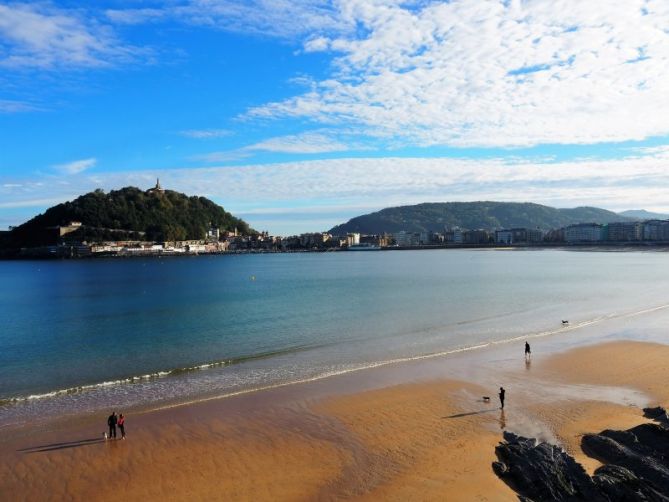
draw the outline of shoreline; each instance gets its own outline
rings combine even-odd
[[[608,242],[602,243],[586,242],[567,243],[563,242],[549,243],[535,243],[503,244],[498,243],[484,244],[443,245],[435,244],[411,246],[387,246],[374,249],[374,251],[404,251],[451,250],[487,250],[498,251],[521,250],[545,250],[621,252],[648,251],[669,251],[669,242],[635,241]],[[94,254],[64,256],[60,256],[47,253],[30,255],[24,255],[19,252],[0,252],[0,260],[11,261],[58,261],[104,259],[158,258],[241,255],[289,254],[300,253],[322,253],[359,251],[355,249],[339,248],[323,248],[321,249],[257,249],[203,252],[163,252],[130,253],[124,254],[103,252]]]
[[[573,346],[573,341],[569,341],[569,335],[582,330],[588,331],[599,326],[624,321],[669,309],[669,304],[662,304],[639,310],[611,314],[583,321],[554,329],[521,335],[499,340],[493,340],[469,346],[462,346],[430,353],[412,355],[385,360],[372,361],[349,368],[319,373],[295,380],[270,382],[260,386],[250,387],[232,388],[228,390],[166,398],[141,405],[133,404],[124,407],[134,413],[145,413],[188,406],[203,402],[221,399],[228,399],[248,394],[260,393],[284,387],[299,386],[323,380],[334,379],[384,368],[393,371],[392,367],[418,364],[432,360],[448,362],[457,356],[471,354],[472,360],[485,359],[488,352],[526,340],[534,342],[544,339],[553,339],[557,346],[565,347]],[[14,407],[32,404],[38,407],[42,402],[45,407],[49,400],[94,396],[95,392],[113,388],[120,389],[127,385],[142,383],[150,385],[157,380],[167,384],[172,378],[176,382],[184,376],[231,366],[230,360],[168,370],[164,370],[150,374],[120,378],[115,380],[82,385],[35,394],[5,399],[0,406],[5,406],[5,412],[10,415]],[[14,423],[0,424],[0,428],[6,431],[20,430],[24,425]],[[96,409],[80,410],[67,418],[74,418],[78,415],[88,416],[100,409],[99,405]],[[242,362],[263,358],[264,356],[241,357]],[[457,372],[449,372],[449,378],[458,378]],[[568,338],[564,340],[559,335],[564,335]]]
[[[231,499],[287,500],[351,498],[439,500],[447,489],[459,500],[483,499],[516,500],[515,494],[491,472],[494,449],[504,429],[559,443],[591,472],[599,464],[579,451],[578,435],[609,427],[622,428],[642,422],[641,406],[669,401],[661,383],[669,374],[663,363],[669,355],[669,346],[646,342],[605,341],[583,346],[578,343],[554,344],[549,337],[533,341],[534,356],[529,365],[523,364],[520,346],[499,345],[489,349],[391,365],[300,384],[264,390],[223,399],[213,399],[172,408],[127,415],[128,441],[100,441],[105,417],[82,417],[39,430],[28,427],[23,433],[0,442],[2,464],[14,466],[0,476],[0,490],[21,494],[17,499],[46,500],[68,497],[107,500],[121,496],[130,500],[161,497],[170,500],[206,496]],[[121,472],[123,484],[99,483],[108,462]],[[507,389],[507,409],[500,413],[494,389],[500,381]],[[36,481],[37,491],[25,485],[26,476]],[[592,365],[592,360],[605,359],[612,364]],[[492,395],[491,403],[482,403],[481,395]],[[637,361],[644,361],[644,372],[638,372]],[[179,473],[186,460],[190,467]]]

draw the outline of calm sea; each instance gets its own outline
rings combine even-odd
[[[0,427],[63,410],[91,412],[112,407],[152,406],[209,395],[219,395],[344,372],[397,359],[446,352],[495,341],[561,330],[561,319],[569,319],[572,325],[669,304],[669,254],[662,252],[437,250],[429,251],[354,252],[51,261],[0,261]]]

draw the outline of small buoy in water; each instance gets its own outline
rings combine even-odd
[[[256,279],[254,275],[252,275],[251,277],[250,275],[250,280],[252,281],[256,281],[254,280]]]

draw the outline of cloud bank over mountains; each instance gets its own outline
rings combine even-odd
[[[666,188],[669,184],[669,149],[656,149],[650,154],[635,152],[620,160],[588,160],[557,162],[499,159],[478,160],[433,158],[350,158],[257,165],[175,169],[166,171],[142,171],[107,173],[71,173],[66,181],[53,177],[36,182],[18,179],[0,186],[0,208],[23,207],[27,201],[67,200],[98,187],[110,189],[131,185],[149,188],[160,175],[161,184],[170,189],[206,196],[222,203],[227,209],[243,217],[258,228],[269,228],[276,232],[290,232],[299,225],[316,230],[328,228],[353,216],[392,205],[401,205],[430,201],[469,201],[473,200],[528,201],[563,207],[591,205],[618,211],[635,207],[642,201],[645,209],[666,211]]]

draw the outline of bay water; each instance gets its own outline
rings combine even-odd
[[[611,317],[669,305],[669,253],[656,251],[529,250],[434,250],[227,255],[187,257],[0,262],[0,427],[32,421],[48,414],[93,413],[111,408],[148,408],[318,378],[395,361],[461,350],[510,339],[560,333],[567,318],[572,327]]]

